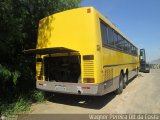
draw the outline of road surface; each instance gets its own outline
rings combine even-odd
[[[31,112],[29,113],[38,114],[89,114],[94,113],[103,114],[116,114],[120,113],[124,114],[129,113],[160,113],[160,70],[151,70],[151,73],[139,73],[138,77],[132,80],[128,85],[121,95],[116,95],[113,93],[111,93],[101,97],[90,97],[80,96],[66,95],[62,95],[54,96],[50,98],[46,102],[38,104],[33,104],[31,108]]]

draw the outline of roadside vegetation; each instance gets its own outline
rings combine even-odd
[[[38,29],[38,24],[39,20],[49,15],[65,10],[73,8],[79,7],[81,0],[35,0],[31,1],[23,0],[2,0],[0,3],[0,42],[0,116],[4,115],[7,116],[13,114],[21,113],[25,112],[29,110],[32,103],[41,102],[45,100],[44,93],[36,90],[35,87],[35,56],[26,56],[21,52],[26,49],[34,49],[36,46],[37,35]]]
[[[153,69],[160,69],[160,64],[150,64],[150,68]]]

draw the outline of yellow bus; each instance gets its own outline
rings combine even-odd
[[[26,53],[32,53],[36,54],[36,87],[41,90],[59,93],[97,96],[106,94],[113,91],[117,91],[117,93],[122,93],[123,89],[125,88],[128,81],[129,80],[138,74],[139,63],[138,50],[127,38],[123,33],[119,30],[106,18],[98,12],[95,8],[91,7],[82,7],[61,12],[54,14],[42,19],[39,23],[39,27],[37,45],[36,49],[25,50]]]

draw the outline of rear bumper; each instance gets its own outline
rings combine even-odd
[[[45,91],[47,91],[59,93],[71,94],[84,95],[91,95],[95,96],[98,95],[96,96],[102,95],[102,88],[101,90],[102,86],[101,85],[93,84],[86,84],[76,83],[72,83],[56,82],[44,81],[42,82],[36,82],[36,85],[37,89]]]

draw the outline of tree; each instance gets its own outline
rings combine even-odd
[[[34,66],[35,62],[33,58],[31,57],[25,57],[25,56],[21,54],[24,49],[28,49],[35,48],[37,39],[38,23],[40,19],[54,13],[68,9],[79,7],[81,0],[0,0],[0,37],[0,59],[0,64],[3,66],[0,68],[4,68],[11,72],[7,72],[9,73],[13,73],[18,70],[19,75],[22,75],[18,78],[17,79],[18,81],[15,88],[19,90],[20,88],[23,92],[25,87],[27,92],[28,89],[30,89],[26,87],[32,86],[33,89],[34,84],[33,84],[35,76],[35,70]],[[0,76],[1,80],[0,82],[4,84],[4,79],[2,79],[3,77],[7,78],[4,76]],[[13,82],[13,78],[9,78],[13,86]],[[3,73],[2,69],[0,69],[1,73]]]

